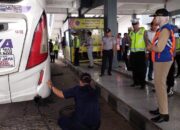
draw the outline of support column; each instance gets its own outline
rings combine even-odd
[[[105,22],[104,27],[105,28],[109,27],[112,31],[112,33],[115,37],[118,31],[117,15],[117,0],[103,0],[105,1],[104,6],[104,24]]]
[[[78,16],[79,18],[83,18],[84,16],[82,13],[82,8],[79,8],[78,11]]]
[[[106,29],[107,27],[111,29],[112,33],[113,36],[116,37],[118,30],[117,14],[117,0],[104,0],[104,28]],[[115,52],[115,56],[113,58],[113,68],[118,67],[117,54],[117,52]]]

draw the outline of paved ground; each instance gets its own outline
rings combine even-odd
[[[2,105],[0,105],[0,130],[59,130],[61,129],[57,126],[56,121],[58,117],[59,110],[60,110],[66,106],[71,105],[73,104],[73,100],[65,100],[57,98],[55,95],[51,95],[50,97],[40,103],[39,110],[37,105],[32,101],[17,103]],[[102,122],[100,130],[134,130],[127,122],[122,116],[113,111],[103,99],[100,99],[101,107],[102,118]],[[73,74],[72,71],[59,62],[51,65],[52,69],[52,79],[54,83],[54,85],[59,87],[60,88],[67,88],[72,86],[78,82],[76,75]]]

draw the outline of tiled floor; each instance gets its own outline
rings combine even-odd
[[[157,108],[156,107],[156,99],[154,93],[150,91],[152,87],[148,86],[147,85],[145,90],[141,90],[137,87],[133,88],[130,87],[130,84],[132,84],[132,79],[119,73],[113,72],[111,76],[106,75],[102,77],[99,77],[100,68],[97,65],[96,67],[92,69],[88,69],[87,66],[88,65],[81,65],[81,66],[76,69],[80,69],[78,70],[85,72],[89,72],[92,76],[95,81],[102,86],[112,94],[116,97],[120,99],[126,103],[134,109],[143,115],[148,119],[149,119],[153,117],[147,112],[151,109]],[[179,125],[180,119],[180,111],[179,113],[180,107],[180,97],[176,95],[174,96],[169,98],[169,105],[170,117],[170,121],[166,123],[156,124],[164,130],[180,130],[180,123]]]
[[[125,64],[122,62],[120,62],[120,67],[116,68],[114,68],[115,71],[120,72],[124,74],[132,77],[132,72],[131,71],[127,71],[125,68]],[[180,77],[176,78],[175,77],[175,82],[174,89],[176,93],[176,94],[180,95],[180,87],[178,86],[180,83]],[[148,81],[148,79],[145,80],[151,84],[153,84],[153,79],[152,81]],[[102,63],[97,63],[95,64],[99,65]]]

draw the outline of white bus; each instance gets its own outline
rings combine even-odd
[[[50,79],[50,68],[48,52],[47,24],[45,10],[45,0],[0,0],[0,104],[1,104],[31,100],[38,96],[45,98],[50,95],[50,91],[45,82]]]

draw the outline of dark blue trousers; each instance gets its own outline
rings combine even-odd
[[[99,124],[96,126],[94,126],[88,127],[78,122],[77,121],[73,116],[69,117],[67,116],[63,116],[58,119],[58,124],[62,129],[63,130],[98,130],[99,126]]]

